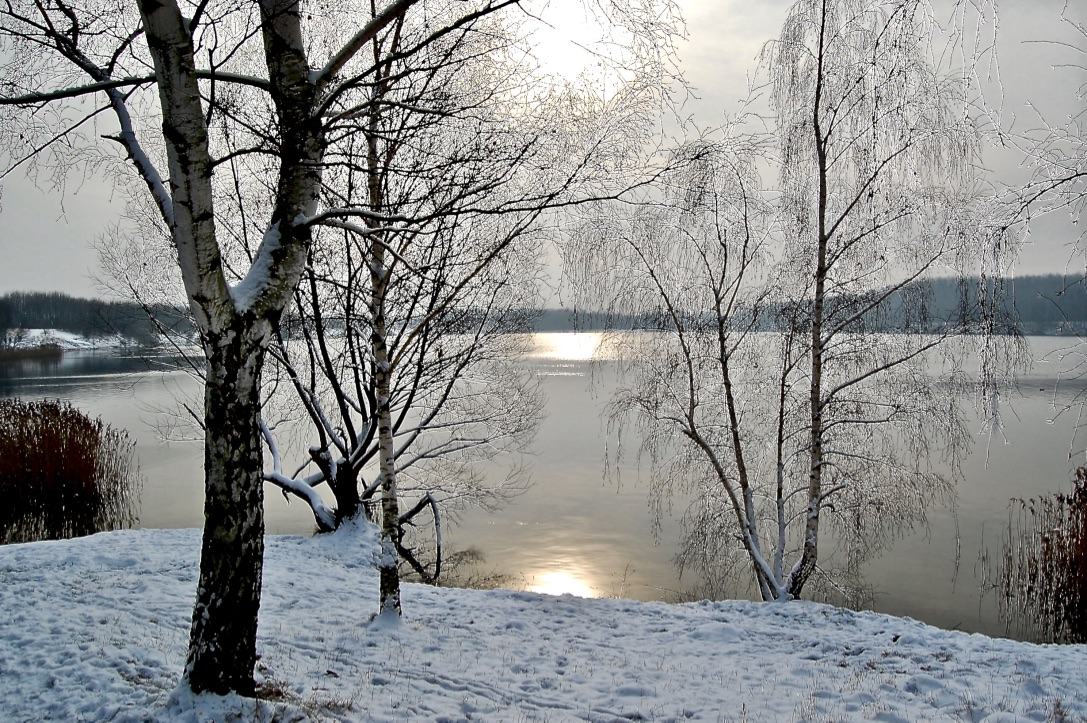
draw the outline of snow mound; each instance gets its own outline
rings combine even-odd
[[[321,720],[363,721],[870,720],[1077,720],[1087,717],[1086,646],[1041,646],[935,629],[916,621],[807,603],[763,604],[735,601],[681,605],[558,597],[518,591],[478,591],[405,585],[403,623],[391,626],[371,619],[377,605],[375,529],[363,524],[341,533],[314,538],[268,537],[259,637],[261,701],[193,695],[177,687],[186,651],[200,543],[199,530],[144,530],[107,533],[75,540],[0,547],[0,605],[7,621],[0,623],[0,720],[224,721]]]

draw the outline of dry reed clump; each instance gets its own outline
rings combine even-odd
[[[0,400],[0,494],[5,502],[0,507],[0,542],[7,543],[67,538],[127,527],[135,523],[140,483],[139,471],[134,461],[134,443],[125,432],[113,429],[98,419],[93,420],[69,404],[46,400],[29,402],[16,399]]]
[[[1001,612],[1010,629],[1014,622],[1020,633],[1046,642],[1087,643],[1087,468],[1081,467],[1075,471],[1072,491],[1068,494],[1060,493],[1035,499],[1013,501],[1013,508],[1003,546],[1001,563],[996,583],[1000,594]]]

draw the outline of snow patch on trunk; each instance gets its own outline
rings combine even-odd
[[[274,254],[278,251],[282,244],[282,235],[278,223],[266,230],[254,260],[249,271],[242,280],[230,287],[230,293],[236,309],[240,313],[245,313],[251,309],[255,302],[269,285],[271,280]]]

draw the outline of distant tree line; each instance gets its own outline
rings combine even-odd
[[[1076,328],[1081,331],[1087,323],[1087,280],[1082,277],[1072,278],[1060,275],[1023,276],[1009,281],[1004,295],[1008,303],[1015,311],[1022,330],[1027,333],[1072,334]]]
[[[893,330],[916,325],[935,328],[947,324],[964,324],[973,319],[986,318],[994,325],[993,332],[1051,335],[1068,335],[1082,332],[1087,325],[1087,285],[1083,279],[1051,274],[1004,279],[994,278],[938,278],[922,280],[906,286],[886,301],[868,321],[873,330]],[[902,308],[924,309],[921,317],[908,319]],[[923,305],[904,303],[909,296],[924,298]]]
[[[161,304],[148,308],[134,302],[79,298],[58,292],[13,292],[0,296],[0,336],[6,338],[9,330],[38,328],[59,330],[79,334],[92,339],[118,334],[141,344],[154,344],[160,339],[160,332],[164,327],[181,334],[191,333],[191,324],[184,310]]]
[[[869,330],[890,330],[914,323],[933,325],[958,321],[978,311],[982,305],[991,305],[1007,330],[1030,334],[1070,334],[1087,329],[1087,283],[1083,280],[1052,274],[1026,276],[1010,279],[980,279],[934,278],[908,285],[892,296],[865,320]],[[0,296],[0,335],[11,329],[47,328],[77,333],[90,338],[119,334],[142,344],[153,344],[159,340],[164,329],[186,337],[193,332],[186,310],[159,303],[148,309],[132,301],[110,301],[73,297],[60,292],[13,292]],[[538,332],[602,330],[606,328],[655,329],[663,321],[659,311],[650,310],[640,314],[628,314],[621,319],[601,313],[547,308],[540,313],[526,312],[512,331],[522,331],[530,325]],[[927,318],[913,320],[904,318],[902,297],[911,294],[924,294],[927,298]],[[762,325],[768,330],[775,328],[773,314],[765,312],[766,317]],[[326,322],[332,327],[336,327],[336,319]]]
[[[985,315],[995,325],[994,332],[1045,335],[1070,335],[1087,330],[1087,283],[1084,279],[1052,274],[1003,279],[964,279],[948,277],[921,280],[904,286],[856,322],[856,331],[892,331],[918,328],[935,330],[949,324],[960,325]],[[668,323],[661,309],[619,315],[560,309],[543,310],[535,322],[535,330],[541,332],[572,330],[585,331],[612,329],[659,329]],[[767,331],[778,330],[783,310],[768,305],[759,311],[758,328]],[[836,303],[857,303],[859,299],[838,297]],[[878,289],[869,293],[874,299],[883,296],[884,290]],[[918,297],[925,299],[923,304],[912,303]],[[736,314],[740,320],[748,317],[744,314]]]

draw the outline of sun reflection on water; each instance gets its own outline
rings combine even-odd
[[[601,343],[604,334],[598,333],[587,332],[583,333],[535,333],[536,354],[544,358],[571,361],[586,361],[592,359]]]
[[[598,597],[598,593],[591,588],[586,582],[571,572],[559,570],[542,573],[531,578],[533,582],[526,588],[530,591],[556,596],[566,594],[586,598]]]

